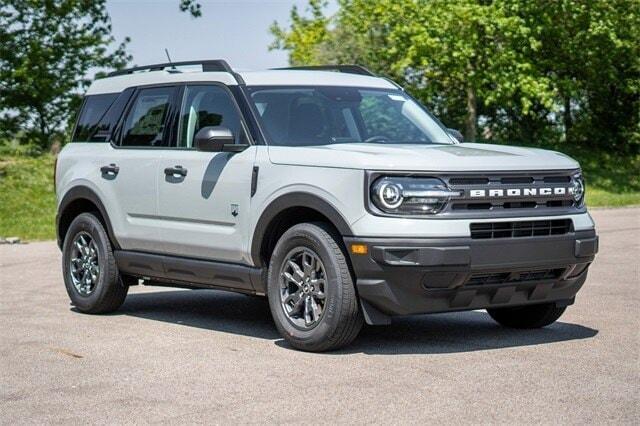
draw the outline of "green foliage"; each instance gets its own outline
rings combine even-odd
[[[359,63],[380,74],[392,77],[428,106],[450,127],[464,128],[467,139],[507,139],[523,143],[545,144],[563,141],[593,148],[610,149],[637,155],[640,145],[640,3],[636,0],[558,0],[551,2],[523,0],[375,0],[338,0],[340,10],[333,16],[324,16],[325,1],[309,0],[308,14],[302,15],[293,7],[290,26],[282,27],[274,23],[271,30],[275,40],[271,48],[288,50],[291,64],[344,63]]]
[[[270,49],[282,49],[290,51],[290,62],[294,65],[302,64],[315,65],[321,58],[322,53],[316,50],[321,47],[329,40],[328,37],[327,25],[329,20],[323,16],[322,10],[327,4],[327,0],[309,0],[309,10],[311,17],[307,18],[300,15],[296,6],[293,7],[290,14],[292,24],[290,32],[281,28],[275,23],[271,26],[270,30],[275,37],[275,41],[270,47]]]
[[[38,240],[55,238],[55,195],[53,185],[53,171],[54,157],[50,155],[31,157],[22,155],[18,156],[8,156],[0,153],[0,237],[19,237],[23,239]]]
[[[52,137],[61,133],[79,106],[80,99],[79,92],[92,81],[87,77],[89,70],[122,68],[130,58],[124,51],[126,41],[113,50],[109,47],[114,41],[111,32],[110,20],[105,8],[105,0],[0,0],[0,139],[20,138],[22,142],[36,144],[45,149],[52,143]]]
[[[189,12],[193,18],[197,18],[202,16],[201,5],[195,0],[180,0],[179,7],[180,11],[185,12]]]

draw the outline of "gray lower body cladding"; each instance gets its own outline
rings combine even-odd
[[[594,231],[580,231],[562,235],[520,238],[475,239],[466,238],[427,239],[345,238],[357,280],[357,288],[367,322],[371,324],[388,324],[390,316],[503,307],[552,302],[569,305],[585,281],[589,264],[593,261],[598,247],[598,238]],[[368,245],[368,255],[351,254],[350,246],[355,243]]]

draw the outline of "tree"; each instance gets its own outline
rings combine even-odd
[[[270,50],[277,49],[290,50],[290,63],[293,65],[305,64],[312,65],[321,59],[322,54],[318,49],[329,41],[327,26],[329,20],[323,16],[323,9],[327,4],[327,0],[309,0],[308,11],[311,15],[310,19],[299,14],[297,6],[293,6],[290,15],[292,23],[289,31],[280,27],[274,22],[270,28],[271,33],[275,36],[275,40],[269,47]]]
[[[179,7],[181,12],[189,12],[193,18],[197,18],[202,16],[201,5],[195,0],[180,0]]]
[[[391,76],[413,89],[414,93],[438,112],[450,111],[451,124],[463,126],[468,140],[476,140],[479,109],[493,106],[498,102],[517,101],[525,112],[535,102],[550,104],[548,82],[542,77],[533,75],[525,57],[508,48],[513,43],[529,43],[519,17],[506,15],[504,8],[498,3],[463,0],[452,2],[441,0],[382,0],[374,2],[363,0],[341,0],[339,13],[331,19],[324,18],[320,12],[321,2],[310,1],[311,18],[300,17],[296,10],[292,10],[290,31],[274,25],[271,30],[277,40],[273,47],[289,50],[292,63],[318,60],[360,62]]]
[[[116,69],[123,67],[131,58],[124,52],[128,38],[114,49],[110,47],[115,41],[111,33],[110,20],[105,8],[105,0],[0,0],[0,128],[15,135],[17,130],[21,131],[22,138],[36,143],[44,149],[52,143],[52,137],[62,130],[79,103],[79,92],[90,83],[89,70]]]
[[[549,76],[556,98],[559,113],[558,122],[564,133],[566,141],[604,148],[620,150],[637,149],[640,143],[640,2],[633,0],[590,1],[580,0],[558,0],[550,3],[530,2],[517,2],[513,4],[511,12],[521,17],[525,25],[532,29],[532,37],[539,41],[540,47],[530,55],[539,73]]]
[[[291,64],[357,62],[380,74],[392,77],[428,106],[450,127],[464,128],[467,139],[514,139],[524,143],[555,144],[561,141],[637,150],[640,142],[639,112],[640,76],[640,3],[636,0],[559,0],[552,2],[521,0],[338,0],[339,9],[334,16],[323,16],[325,2],[311,0],[306,15],[293,8],[289,27],[271,26],[275,41],[271,48],[288,50]]]

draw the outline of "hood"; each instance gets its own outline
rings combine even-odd
[[[356,143],[320,146],[298,147],[269,146],[269,155],[272,162],[277,164],[373,170],[422,171],[440,171],[445,172],[468,171],[501,171],[562,170],[579,168],[579,163],[567,156],[558,152],[541,149],[489,144],[465,143],[450,145],[391,145]]]

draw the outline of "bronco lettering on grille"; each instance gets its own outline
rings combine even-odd
[[[543,197],[552,195],[557,196],[567,195],[569,189],[565,187],[557,187],[553,188],[549,187],[543,187],[541,188],[519,188],[497,189],[483,190],[485,189],[475,189],[469,190],[469,196],[472,198],[499,197],[511,197],[534,196],[539,196]]]

